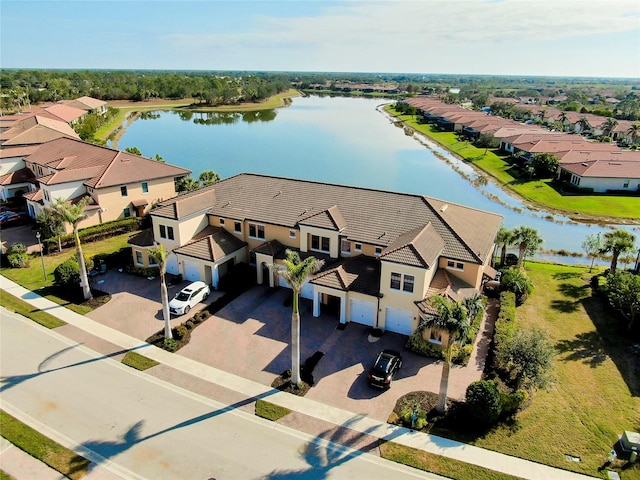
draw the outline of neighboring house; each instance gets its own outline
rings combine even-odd
[[[106,114],[108,106],[107,102],[87,96],[83,96],[73,100],[63,100],[56,103],[83,110],[89,113],[99,114],[102,115]]]
[[[57,117],[52,118],[52,114],[40,110],[38,113],[3,117],[0,123],[0,200],[4,201],[31,192],[35,191],[34,176],[26,167],[25,158],[35,152],[41,144],[59,138],[79,138],[69,125]]]
[[[240,261],[256,265],[256,280],[260,284],[287,286],[268,266],[284,260],[286,249],[298,250],[303,257],[310,255],[325,260],[325,266],[302,288],[302,297],[313,300],[313,315],[318,316],[325,308],[338,310],[341,323],[354,322],[408,335],[418,328],[420,317],[432,314],[426,306],[431,295],[442,294],[458,299],[479,292],[484,281],[495,276],[491,263],[495,236],[502,222],[501,216],[429,197],[253,174],[240,174],[199,190],[160,203],[151,212],[154,241],[163,245],[168,252],[167,271],[191,281],[202,280],[218,288],[220,279]],[[148,249],[154,244],[145,233],[144,238],[132,238],[135,264],[148,266]]]
[[[609,191],[624,192],[635,192],[639,190],[640,180],[640,151],[590,151],[576,150],[556,153],[560,166],[560,179],[580,188],[591,188],[595,192],[605,192]]]
[[[92,198],[86,208],[87,217],[80,225],[85,226],[146,214],[154,203],[175,196],[177,180],[191,173],[189,170],[135,155],[69,138],[61,138],[44,144],[25,159],[25,166],[32,172],[39,186],[38,190],[25,195],[29,213],[32,217],[36,217],[44,207],[61,198],[66,201],[75,202],[86,196]]]

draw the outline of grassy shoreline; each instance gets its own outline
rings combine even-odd
[[[113,133],[113,139],[116,146],[118,138],[124,133],[126,127],[122,124],[128,120],[128,124],[134,121],[139,113],[145,111],[166,110],[187,109],[194,112],[245,112],[265,110],[269,110],[286,106],[291,102],[291,98],[302,95],[298,90],[291,89],[274,96],[263,102],[242,104],[238,105],[208,106],[195,104],[195,99],[190,98],[175,100],[158,99],[140,102],[126,101],[118,101],[110,102],[110,106],[118,109],[118,115],[110,122],[104,125],[97,131],[95,138],[106,142]]]
[[[419,124],[414,116],[398,114],[390,105],[384,108],[388,114],[400,120],[403,124],[440,145],[457,157],[494,178],[501,187],[516,194],[526,203],[537,209],[541,209],[567,216],[574,220],[582,222],[640,224],[638,213],[640,209],[640,197],[609,195],[582,195],[562,194],[553,187],[549,179],[526,181],[514,175],[511,165],[507,163],[504,157],[497,155],[494,151],[476,147],[469,142],[459,141],[454,132],[438,132],[430,124]]]

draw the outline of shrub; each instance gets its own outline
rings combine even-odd
[[[428,357],[432,357],[440,359],[444,358],[441,346],[428,341],[423,338],[423,329],[419,329],[411,335],[410,335],[405,346],[409,350]]]
[[[412,428],[416,430],[422,430],[427,424],[427,416],[425,411],[418,409],[406,408],[401,411],[400,418],[404,426],[408,428]],[[414,411],[416,416],[415,422],[413,421]]]
[[[80,283],[79,266],[75,259],[71,258],[58,265],[54,271],[54,284],[60,286],[68,286],[72,285],[76,286]]]
[[[490,381],[481,380],[472,383],[467,387],[465,401],[469,415],[479,426],[486,427],[490,426],[496,423],[502,412],[503,408],[501,395],[495,383]]]
[[[23,254],[27,253],[27,247],[22,243],[13,243],[8,250],[7,254]]]
[[[184,325],[188,330],[192,330],[195,326],[195,325],[192,319],[190,319],[186,321]]]
[[[473,351],[473,344],[466,344],[460,348],[458,347],[454,354],[452,358],[453,363],[466,366]]]
[[[155,277],[159,275],[159,267],[145,267],[125,266],[125,272],[138,276],[143,277]]]
[[[530,329],[520,329],[515,331],[504,341],[497,345],[496,352],[496,362],[499,368],[507,374],[510,380],[514,382],[516,388],[545,388],[553,382],[552,372],[555,350],[545,332],[539,329],[534,328]]]
[[[163,345],[164,349],[170,352],[174,352],[178,350],[179,344],[175,339],[170,338],[168,339],[164,339],[164,341]]]
[[[30,256],[25,253],[11,253],[7,255],[7,259],[9,263],[12,268],[27,268],[30,264]]]
[[[517,411],[528,398],[528,394],[526,390],[520,389],[514,392],[510,393],[501,393],[502,411],[504,415],[512,415],[517,412]]]
[[[183,339],[188,335],[188,331],[187,327],[183,324],[179,325],[179,326],[175,327],[173,331],[175,336],[178,340],[182,340]]]

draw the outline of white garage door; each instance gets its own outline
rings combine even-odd
[[[184,275],[184,279],[192,282],[200,280],[200,270],[199,265],[197,262],[186,260],[183,261]]]
[[[395,307],[386,307],[386,325],[385,330],[406,335],[411,335],[413,328],[413,315],[411,311]]]
[[[177,256],[172,253],[168,255],[166,262],[166,272],[174,275],[178,275],[179,273],[178,263]]]
[[[314,286],[308,282],[306,282],[303,286],[301,292],[301,297],[307,299],[313,300]],[[279,286],[284,287],[290,289],[290,287],[284,279],[280,278],[279,279]]]
[[[376,307],[375,303],[361,299],[350,299],[350,321],[361,324],[374,327],[375,323],[375,313]]]

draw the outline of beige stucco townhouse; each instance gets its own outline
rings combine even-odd
[[[499,215],[423,196],[253,174],[240,174],[199,190],[162,202],[151,213],[154,234],[133,240],[134,260],[140,266],[148,265],[147,250],[155,242],[162,244],[169,253],[167,272],[181,275],[188,281],[202,280],[217,288],[219,280],[238,262],[248,262],[256,267],[256,282],[274,287],[286,285],[268,268],[271,264],[281,262],[287,249],[298,250],[302,256],[312,255],[325,261],[324,268],[303,287],[302,296],[313,301],[313,315],[330,308],[337,312],[342,323],[354,322],[407,335],[418,329],[420,318],[434,314],[427,303],[431,295],[442,294],[458,299],[480,292],[483,281],[496,275],[490,264],[494,249],[494,239],[503,219]]]

